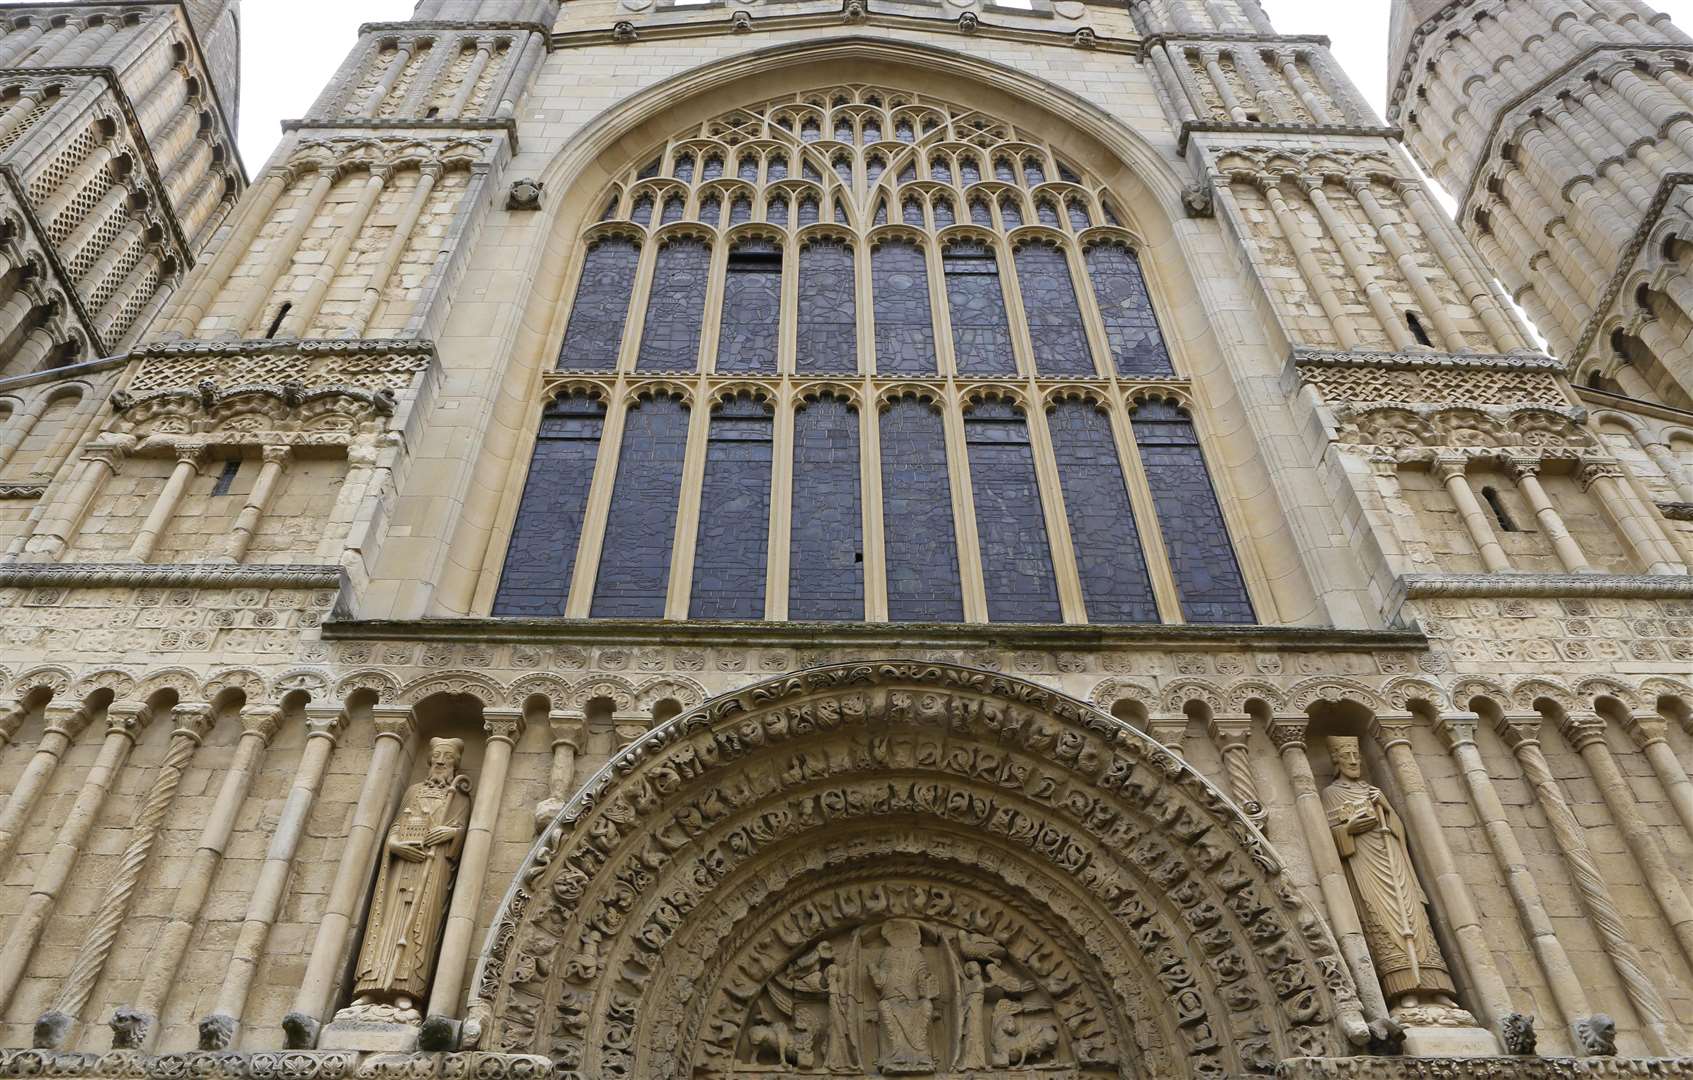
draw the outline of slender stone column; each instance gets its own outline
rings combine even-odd
[[[56,1049],[62,1047],[81,1018],[126,919],[135,892],[186,769],[215,718],[211,705],[198,702],[177,705],[173,712],[179,726],[172,732],[169,747],[130,829],[130,841],[92,919],[92,923],[68,975],[63,980],[51,1007],[36,1023],[36,1046]]]
[[[46,369],[46,363],[56,346],[60,343],[51,326],[46,323],[35,327],[8,360],[9,374],[16,375],[32,374]]]
[[[525,726],[522,710],[484,709],[485,749],[442,938],[442,942],[426,1013],[430,1017],[457,1018],[463,1007],[463,988],[473,941],[476,915],[481,899],[513,749]]]
[[[236,819],[247,798],[259,762],[278,729],[282,709],[274,705],[253,705],[242,708],[240,715],[243,732],[189,866],[181,878],[169,921],[152,942],[134,1011],[147,1018],[138,1048],[149,1046],[156,1032],[156,1021],[177,978],[179,969],[235,826]]]
[[[1359,346],[1360,340],[1351,315],[1347,314],[1303,231],[1301,221],[1289,206],[1280,186],[1281,178],[1273,176],[1256,176],[1255,180],[1264,194],[1280,230],[1292,251],[1307,286],[1316,297],[1333,327],[1342,349],[1352,350]]]
[[[88,724],[93,711],[85,704],[50,705],[46,709],[46,726],[37,748],[0,809],[0,870],[5,867],[23,830],[31,818],[34,808],[66,751]]]
[[[371,274],[359,304],[350,320],[344,336],[350,339],[363,336],[387,286],[406,250],[443,170],[439,163],[427,163],[420,168],[416,187],[383,253],[381,260]]]
[[[416,46],[416,41],[402,41],[398,45],[387,69],[359,110],[360,115],[373,118],[378,116],[382,105],[402,77],[411,59]],[[374,62],[380,62],[380,49],[375,55]]]
[[[331,1002],[351,937],[354,917],[370,877],[373,860],[396,785],[403,780],[400,767],[416,735],[416,720],[410,707],[380,705],[373,708],[378,735],[323,914],[291,1012],[284,1020],[290,1049],[310,1048],[315,1042],[324,1014]]]
[[[0,42],[0,67],[10,67],[30,47],[46,33],[46,24],[36,15],[28,26],[8,32]]]
[[[299,842],[303,839],[332,754],[347,717],[340,705],[306,707],[307,741],[256,881],[212,1014],[200,1021],[200,1049],[227,1050],[234,1042],[270,932],[280,912]]]
[[[1559,721],[1563,735],[1584,760],[1610,812],[1611,817],[1639,865],[1648,890],[1652,894],[1686,957],[1693,962],[1693,907],[1681,886],[1677,868],[1672,865],[1663,846],[1642,817],[1632,791],[1604,737],[1606,721],[1597,715],[1565,715]]]
[[[305,337],[320,309],[332,284],[362,233],[391,173],[388,167],[376,166],[371,168],[363,189],[342,220],[334,224],[334,241],[315,270],[306,292],[294,305],[281,327],[280,336],[287,338]]]
[[[1177,120],[1182,123],[1192,122],[1197,119],[1193,104],[1189,98],[1186,86],[1176,73],[1171,62],[1166,44],[1160,43],[1150,50],[1153,65],[1177,113]]]
[[[1284,53],[1278,52],[1276,58],[1282,75],[1309,113],[1314,124],[1326,126],[1335,123],[1327,107],[1320,97],[1312,88],[1298,68],[1298,53],[1295,49]]]
[[[1376,715],[1372,720],[1370,732],[1382,749],[1404,803],[1410,831],[1434,879],[1435,892],[1457,944],[1460,961],[1487,1020],[1503,1041],[1502,1024],[1514,1011],[1508,991],[1479,918],[1474,899],[1455,862],[1426,781],[1409,739],[1416,718],[1405,713]]]
[[[1693,479],[1677,459],[1673,451],[1663,442],[1653,442],[1643,445],[1643,450],[1669,481],[1682,501],[1693,502]],[[4,457],[0,457],[0,464],[4,464]]]
[[[555,711],[549,714],[549,723],[552,734],[552,749],[553,757],[549,779],[548,797],[536,807],[535,816],[537,834],[546,828],[574,793],[576,761],[585,735],[585,719],[581,714]]]
[[[1585,828],[1578,822],[1548,764],[1538,738],[1542,718],[1536,713],[1502,716],[1495,727],[1514,754],[1548,824],[1589,919],[1641,1022],[1645,1039],[1655,1055],[1674,1056],[1683,1051],[1683,1036],[1654,981],[1646,972],[1638,949],[1629,937],[1622,916],[1588,846]]]
[[[26,549],[56,558],[66,551],[79,525],[106,482],[116,473],[119,463],[137,441],[131,436],[102,436],[83,452],[83,462],[71,489],[52,509],[37,528]]]
[[[1579,475],[1584,491],[1591,490],[1597,495],[1607,514],[1622,533],[1637,561],[1650,574],[1685,574],[1687,569],[1646,511],[1624,492],[1620,482],[1623,475],[1621,466],[1614,461],[1588,460],[1581,465]]]
[[[1246,110],[1234,93],[1220,66],[1220,52],[1215,49],[1206,49],[1201,53],[1205,69],[1213,84],[1213,89],[1234,123],[1242,123],[1246,122]]]
[[[245,296],[233,316],[226,333],[236,339],[242,339],[270,301],[272,292],[297,255],[305,233],[310,229],[336,180],[333,172],[320,169],[302,197],[286,230],[274,241],[256,275],[244,284]]]
[[[1230,792],[1248,819],[1255,825],[1262,826],[1268,814],[1262,803],[1252,769],[1249,739],[1252,719],[1249,715],[1234,716],[1213,716],[1208,724],[1210,736],[1220,752]]]
[[[1360,252],[1347,225],[1328,199],[1325,177],[1305,174],[1299,181],[1325,230],[1338,249],[1350,275],[1362,290],[1377,321],[1396,349],[1406,351],[1425,349],[1413,337],[1383,285],[1373,263]]]
[[[1493,572],[1510,572],[1512,567],[1470,485],[1466,475],[1467,459],[1460,455],[1441,455],[1434,459],[1432,470],[1441,481],[1452,499],[1486,570]]]
[[[1379,235],[1403,278],[1408,284],[1430,320],[1441,345],[1448,351],[1457,352],[1473,351],[1466,346],[1463,334],[1452,317],[1447,305],[1436,293],[1411,247],[1379,201],[1370,177],[1349,177],[1345,186],[1358,202],[1371,226]]]
[[[1574,1033],[1576,1023],[1592,1015],[1583,985],[1554,930],[1553,925],[1474,738],[1479,717],[1468,713],[1443,715],[1434,727],[1458,765],[1472,803],[1529,942],[1567,1029]],[[1579,1036],[1572,1041],[1579,1051],[1583,1044]]]
[[[168,329],[184,337],[195,335],[210,306],[229,281],[230,276],[242,258],[249,254],[252,244],[292,182],[292,177],[287,169],[279,169],[266,174],[244,199],[239,218],[209,265],[203,265],[191,291],[187,291]]]
[[[1624,722],[1625,730],[1653,768],[1684,828],[1693,836],[1693,782],[1666,739],[1667,720],[1656,713],[1632,712]]]
[[[48,856],[40,868],[0,954],[0,1010],[7,1006],[24,978],[28,963],[104,803],[139,734],[151,718],[151,709],[142,703],[127,702],[110,706],[107,711],[107,731],[97,759],[88,772]]]
[[[1275,717],[1269,726],[1270,738],[1277,748],[1295,796],[1295,809],[1335,936],[1355,981],[1367,1022],[1390,1016],[1381,983],[1373,963],[1344,870],[1334,844],[1328,821],[1308,758],[1305,739],[1309,720],[1304,717]]]
[[[128,552],[128,559],[133,562],[146,562],[151,558],[160,536],[174,517],[189,483],[198,475],[199,464],[205,453],[205,444],[193,443],[176,445],[177,463],[139,530]]]
[[[231,528],[221,561],[240,563],[249,549],[292,454],[292,448],[285,445],[263,447],[263,464],[244,505]]]
[[[436,35],[418,73],[394,111],[395,116],[407,119],[420,118],[425,111],[427,102],[434,94],[444,72],[460,50],[460,42],[452,38],[449,31],[442,31]]]
[[[0,435],[0,469],[3,469],[30,434],[50,403],[48,393],[38,393],[31,401],[7,419],[4,433]]]
[[[456,118],[464,116],[477,87],[491,60],[495,46],[494,39],[487,37],[481,37],[476,40],[476,54],[463,77],[460,86],[447,106],[442,112],[443,116]]]
[[[29,706],[19,702],[0,716],[0,751],[9,745],[31,710]]]
[[[1542,462],[1534,458],[1509,458],[1506,464],[1520,491],[1530,505],[1542,530],[1550,540],[1562,566],[1571,573],[1590,573],[1594,571],[1576,540],[1569,532],[1562,518],[1547,495],[1538,478]]]

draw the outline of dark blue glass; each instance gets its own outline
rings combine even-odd
[[[1049,199],[1043,198],[1038,200],[1036,206],[1038,222],[1042,225],[1056,229],[1061,227],[1061,220],[1056,205]]]
[[[637,363],[637,371],[690,371],[696,368],[710,264],[710,249],[700,240],[685,238],[668,243],[658,254]]]
[[[1078,198],[1073,198],[1067,202],[1067,212],[1072,229],[1078,232],[1088,229],[1091,225],[1088,209],[1083,201]]]
[[[788,614],[794,620],[859,620],[864,618],[862,532],[860,496],[858,414],[844,402],[827,396],[802,408],[795,416]]]
[[[1017,199],[1013,196],[1005,196],[1000,201],[1000,211],[1004,229],[1010,231],[1019,228],[1023,225],[1022,209]]]
[[[716,369],[719,373],[776,374],[780,325],[780,306],[783,252],[780,246],[769,240],[755,239],[740,242],[729,252]]]
[[[962,621],[963,607],[943,423],[940,414],[928,404],[912,399],[901,399],[882,412],[879,425],[882,478],[884,540],[889,617],[895,621]]]
[[[950,244],[942,254],[956,359],[960,373],[968,375],[1015,375],[1016,366],[996,257],[992,248],[982,243],[970,241]]]
[[[695,169],[695,159],[692,153],[682,153],[677,156],[674,163],[673,174],[676,179],[687,182],[692,180]]]
[[[815,240],[800,251],[797,370],[800,374],[857,372],[856,314],[854,260],[852,248],[837,240]]]
[[[866,162],[866,169],[867,181],[872,185],[882,176],[886,169],[886,161],[879,155],[871,155]]]
[[[598,618],[660,618],[664,615],[673,540],[689,422],[688,408],[675,398],[660,398],[637,403],[627,414],[590,615]]]
[[[951,183],[952,179],[951,164],[945,156],[937,154],[931,159],[930,166],[931,180],[940,183]]]
[[[817,223],[820,218],[820,212],[818,200],[812,195],[807,195],[802,198],[799,208],[798,221],[799,227]]]
[[[1047,244],[1029,243],[1015,253],[1016,268],[1038,374],[1048,376],[1093,376],[1095,370],[1066,256],[1061,249]]]
[[[937,369],[934,332],[924,254],[920,247],[905,241],[887,241],[872,251],[872,276],[877,364],[878,374],[934,374]]]
[[[760,619],[764,614],[772,458],[772,417],[763,402],[738,397],[722,404],[711,417],[688,617],[698,619]]]
[[[1159,616],[1108,415],[1090,402],[1063,401],[1047,417],[1089,622],[1110,623],[1158,622]]]
[[[557,370],[610,371],[615,369],[627,319],[631,295],[639,262],[639,248],[631,239],[616,237],[595,242],[588,250],[557,364]]]
[[[1133,252],[1119,244],[1103,244],[1086,251],[1085,261],[1107,334],[1107,338],[1117,372],[1123,375],[1172,375],[1173,368],[1139,264]]]
[[[1166,402],[1157,400],[1140,402],[1133,415],[1133,427],[1144,472],[1153,495],[1166,551],[1181,601],[1184,618],[1191,623],[1246,624],[1256,620],[1191,420],[1182,410]]]
[[[492,611],[495,617],[563,617],[604,421],[605,406],[585,394],[554,399],[544,411]]]
[[[962,184],[967,186],[979,183],[982,177],[980,161],[972,154],[966,154],[960,156],[959,163],[960,179]]]
[[[1013,406],[1000,402],[985,402],[964,416],[964,423],[989,619],[996,622],[1059,622],[1062,617],[1032,450],[1024,417]]]

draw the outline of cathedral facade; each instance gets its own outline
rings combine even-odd
[[[720,1080],[923,1076],[944,1080],[1693,1076],[1693,221],[1693,43],[1638,0],[1395,0],[1389,116],[1375,116],[1318,36],[1280,33],[1249,0],[421,0],[411,21],[365,24],[334,79],[263,164],[235,155],[240,10],[229,0],[0,4],[0,1077],[178,1080]]]

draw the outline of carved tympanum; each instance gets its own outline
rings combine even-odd
[[[432,739],[430,744],[428,777],[408,789],[385,838],[384,855],[356,969],[355,1000],[347,1013],[356,1018],[416,1022],[421,1019],[416,1004],[427,995],[470,807],[470,780],[456,771],[462,756],[462,739]]]

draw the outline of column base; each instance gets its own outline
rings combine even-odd
[[[1405,1025],[1404,1053],[1416,1057],[1465,1058],[1489,1058],[1498,1056],[1500,1052],[1498,1041],[1492,1033],[1479,1027],[1461,1027]]]

